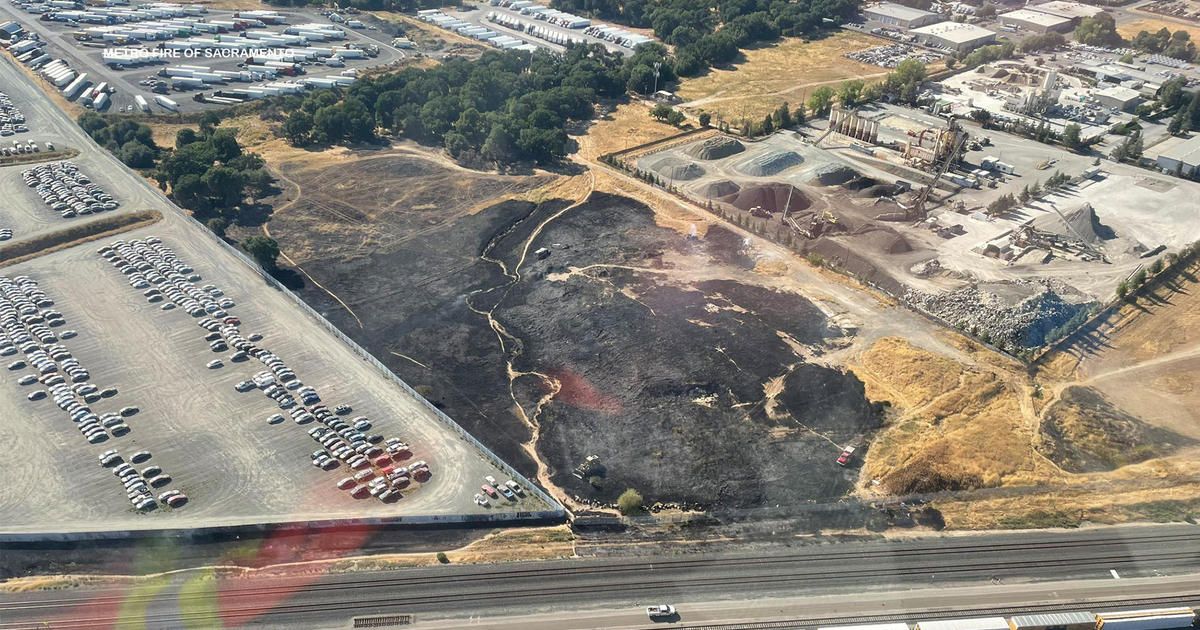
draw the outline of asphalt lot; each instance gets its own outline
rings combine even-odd
[[[52,57],[65,59],[77,72],[86,72],[93,86],[104,80],[117,89],[105,111],[117,112],[126,107],[136,110],[134,95],[141,94],[151,104],[153,113],[164,113],[163,109],[155,105],[150,87],[139,85],[140,80],[151,77],[170,82],[168,78],[156,76],[158,71],[169,66],[182,65],[208,66],[214,69],[236,71],[242,56],[205,58],[203,52],[196,58],[173,58],[164,62],[125,70],[114,70],[102,62],[103,47],[86,46],[72,38],[71,33],[89,25],[72,26],[59,22],[41,22],[35,14],[27,13],[5,1],[0,6],[0,18],[17,20],[26,30],[37,33],[48,45],[47,50]],[[343,69],[318,64],[306,66],[307,76],[316,77],[339,74],[343,70],[354,68],[361,70],[391,63],[405,56],[403,52],[391,46],[389,37],[376,30],[342,28],[347,32],[347,39],[331,42],[319,42],[312,45],[323,47],[342,46],[349,44],[377,44],[381,53],[376,57],[363,60],[347,60]],[[168,95],[180,105],[181,111],[193,111],[224,106],[197,102],[191,98],[197,92],[212,93],[215,89],[248,87],[256,84],[232,82],[225,86],[206,87],[202,90],[172,93]],[[315,22],[338,26],[314,11],[287,10],[278,12],[289,17],[288,24]],[[233,12],[212,10],[202,17],[206,19],[231,19]],[[287,81],[297,78],[280,74],[276,81]],[[280,32],[288,25],[275,25],[267,29]],[[233,33],[225,33],[222,37],[238,37]]]
[[[117,386],[121,393],[94,406],[101,413],[134,404],[142,411],[128,420],[133,432],[102,444],[88,445],[65,414],[48,400],[31,402],[17,382],[22,370],[0,373],[0,439],[9,455],[0,459],[0,473],[6,481],[0,493],[1,532],[54,532],[172,528],[342,518],[484,514],[492,512],[471,502],[485,475],[507,478],[476,449],[358,355],[297,305],[295,298],[274,288],[249,264],[221,247],[213,236],[186,218],[162,194],[91,142],[44,98],[31,98],[25,108],[33,129],[55,130],[84,152],[77,160],[128,208],[164,209],[161,223],[120,235],[125,240],[157,235],[203,277],[201,283],[215,284],[237,303],[229,312],[241,318],[243,331],[264,334],[263,345],[282,358],[331,405],[347,403],[375,424],[374,432],[400,437],[413,446],[414,459],[428,460],[434,474],[427,484],[415,484],[397,503],[385,505],[373,499],[356,500],[334,487],[347,469],[323,472],[310,465],[308,455],[319,446],[296,424],[267,425],[266,418],[279,409],[261,393],[238,394],[232,385],[265,368],[253,361],[211,370],[204,365],[214,357],[194,319],[179,310],[164,312],[150,303],[96,252],[101,243],[88,243],[0,269],[8,277],[26,274],[38,281],[79,336],[64,343],[92,374],[91,381],[100,387]],[[181,510],[134,514],[117,479],[98,465],[97,455],[111,447],[127,454],[143,449],[151,451],[154,462],[175,479],[169,487],[185,491],[192,501]],[[0,81],[27,93],[26,79],[5,62],[0,64]],[[504,508],[506,512],[546,509],[540,500],[528,498]],[[19,169],[0,169],[6,187],[15,177],[20,186]]]
[[[412,614],[423,627],[520,627],[503,623],[505,617],[559,613],[558,623],[543,620],[539,628],[607,628],[632,625],[650,626],[639,608],[654,603],[676,603],[683,623],[713,620],[694,614],[698,608],[725,608],[724,620],[784,615],[783,598],[805,598],[806,606],[789,606],[794,616],[845,618],[895,612],[914,591],[942,610],[986,605],[1015,607],[1056,601],[1066,610],[1086,609],[1099,598],[1116,599],[1185,593],[1200,601],[1193,576],[1200,554],[1200,530],[1191,525],[1102,527],[1073,531],[1032,531],[904,540],[806,544],[801,541],[737,553],[693,553],[476,566],[464,565],[346,574],[219,578],[210,581],[184,575],[153,592],[132,593],[119,589],[86,588],[0,596],[9,627],[34,620],[56,621],[72,628],[109,627],[116,621],[166,628],[218,618],[230,625],[278,628],[344,628],[355,615]],[[940,602],[930,589],[964,588],[964,596],[945,589]],[[1024,585],[1022,600],[1004,592]],[[1061,580],[1080,580],[1060,592]],[[1115,583],[1130,583],[1129,590],[1108,588]]]
[[[77,156],[70,159],[95,182],[121,203],[118,209],[100,214],[64,219],[44,205],[37,193],[22,181],[21,172],[34,164],[23,164],[0,167],[0,198],[6,201],[0,205],[0,222],[14,230],[13,242],[54,230],[122,213],[161,207],[161,198],[141,182],[134,185],[127,179],[112,176],[126,169],[118,160],[103,150],[85,150],[95,146],[84,132],[48,99],[7,54],[0,54],[0,85],[25,115],[30,132],[21,135],[22,142],[33,141],[44,147],[48,140],[59,149],[85,149]]]

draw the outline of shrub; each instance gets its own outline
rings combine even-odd
[[[619,511],[624,515],[630,515],[640,511],[643,507],[643,497],[639,492],[631,488],[624,491],[620,496],[617,503]]]
[[[443,552],[437,552],[436,557],[437,561],[442,564],[447,564],[450,562],[448,556]]]

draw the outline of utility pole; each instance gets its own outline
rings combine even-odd
[[[660,73],[661,61],[657,61],[653,63],[654,71],[654,75],[655,79],[654,84],[654,93],[656,94],[658,90],[658,82]]]

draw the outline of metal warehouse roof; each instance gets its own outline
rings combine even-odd
[[[935,621],[922,621],[917,624],[918,630],[1010,630],[1007,620],[1002,617],[991,617],[987,618],[980,618],[958,619]]]
[[[1105,11],[1102,8],[1081,3],[1062,0],[1052,0],[1041,4],[1027,6],[1026,8],[1037,11],[1070,18],[1080,18],[1094,16]]]
[[[911,30],[912,33],[934,36],[958,43],[968,42],[996,35],[993,31],[971,24],[945,21]]]
[[[1141,97],[1141,93],[1137,90],[1121,86],[1115,86],[1096,92],[1096,94],[1122,101],[1130,101]]]
[[[1017,20],[1046,27],[1060,26],[1069,22],[1068,18],[1028,9],[1020,9],[1002,14],[998,17],[1005,19]]]
[[[1017,629],[1021,628],[1067,626],[1095,623],[1095,614],[1088,612],[1061,612],[1055,613],[1024,615],[1011,617],[1012,627]]]
[[[889,2],[885,2],[864,8],[862,12],[889,16],[895,18],[905,20],[912,20],[934,15],[934,13]]]
[[[1200,133],[1184,142],[1175,145],[1161,153],[1159,157],[1177,161],[1192,166],[1200,164]]]

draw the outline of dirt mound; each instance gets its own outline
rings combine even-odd
[[[693,180],[705,175],[705,169],[693,162],[672,156],[666,156],[646,162],[646,167],[662,177],[672,180]]]
[[[892,228],[876,226],[865,226],[855,233],[854,242],[866,245],[875,251],[886,254],[900,254],[913,251],[911,244],[898,232]]]
[[[695,192],[702,197],[708,199],[717,199],[728,196],[737,194],[741,189],[740,185],[730,180],[718,180],[720,181],[711,182],[698,187]]]
[[[742,210],[749,210],[757,206],[772,213],[785,211],[794,212],[804,210],[811,206],[811,200],[802,192],[789,184],[781,183],[770,183],[766,184],[746,186],[736,193],[722,197],[721,201],[728,203]]]
[[[745,147],[740,141],[724,136],[715,136],[688,148],[683,152],[694,158],[704,160],[714,160],[728,157],[744,151]]]
[[[1033,220],[1033,226],[1038,229],[1063,236],[1069,239],[1078,239],[1090,244],[1096,243],[1102,240],[1110,240],[1116,237],[1114,231],[1109,227],[1101,223],[1092,205],[1085,203],[1075,210],[1067,212],[1057,212],[1053,211]]]
[[[846,184],[862,177],[858,171],[846,165],[834,164],[830,164],[819,168],[808,178],[807,183],[819,186],[834,186]]]
[[[744,174],[758,177],[774,175],[785,170],[801,164],[804,158],[792,151],[771,151],[750,159],[738,165],[737,169]]]

